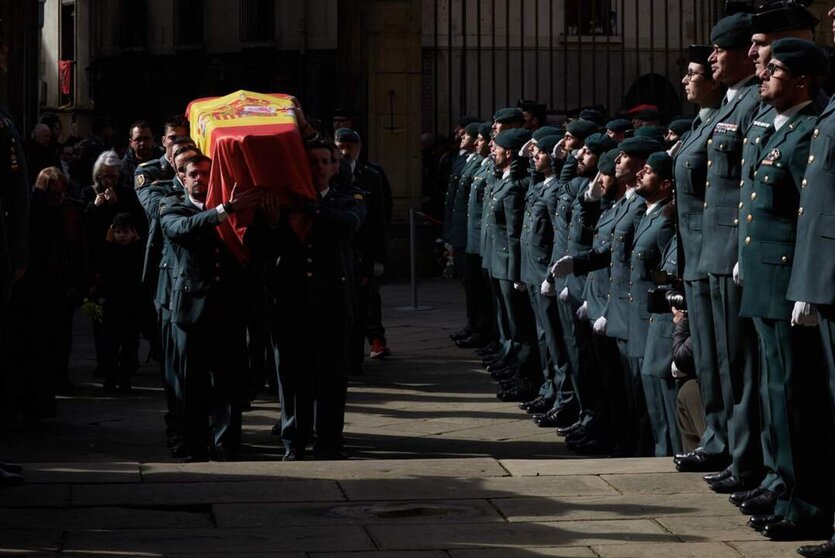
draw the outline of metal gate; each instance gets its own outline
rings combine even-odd
[[[708,42],[711,27],[722,15],[722,0],[423,0],[423,130],[446,134],[460,115],[471,114],[487,119],[497,107],[515,106],[517,99],[535,99],[549,106],[549,119],[560,120],[565,111],[575,107],[601,104],[611,113],[637,101],[656,103],[669,117],[684,111],[679,82],[686,68],[687,45]]]

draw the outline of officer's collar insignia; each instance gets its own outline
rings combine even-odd
[[[774,161],[779,160],[782,155],[782,154],[778,148],[773,148],[768,154],[766,158],[768,160],[773,162]]]
[[[145,184],[146,179],[144,174],[138,174],[135,178],[135,187],[140,188],[144,186]]]

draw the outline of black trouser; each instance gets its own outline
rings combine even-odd
[[[465,276],[466,304],[467,308],[468,324],[471,328],[474,335],[481,336],[486,339],[494,338],[495,319],[491,301],[491,295],[489,281],[486,277],[482,268],[480,255],[466,253],[464,257],[463,265]]]
[[[600,428],[606,431],[617,449],[623,447],[627,439],[626,429],[628,424],[623,419],[626,415],[627,394],[624,381],[625,376],[622,367],[620,353],[615,339],[604,335],[592,334],[592,345],[601,375],[602,384],[600,392],[601,406]]]
[[[382,304],[380,290],[380,282],[378,277],[371,276],[369,279],[365,317],[365,337],[370,345],[374,340],[379,340],[386,345],[385,329],[382,323]]]
[[[536,328],[536,322],[527,292],[516,290],[512,281],[506,280],[498,280],[498,284],[501,298],[508,321],[509,335],[513,348],[514,364],[518,367],[517,374],[517,379],[530,389],[540,385],[541,375]]]
[[[136,370],[136,356],[139,343],[140,329],[137,319],[138,312],[134,309],[118,308],[106,303],[102,325],[101,340],[102,344],[101,353],[103,360],[99,364],[99,368],[105,379],[106,383],[111,384],[119,383],[123,384],[129,381],[130,377]]]

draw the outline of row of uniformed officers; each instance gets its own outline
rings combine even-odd
[[[820,89],[830,67],[826,55],[810,40],[817,20],[803,8],[795,6],[725,16],[711,31],[711,45],[690,47],[687,74],[681,79],[688,99],[700,109],[690,127],[673,145],[662,145],[641,127],[622,140],[624,122],[612,121],[602,127],[582,117],[567,124],[565,132],[545,126],[530,133],[523,109],[500,109],[489,123],[461,121],[461,149],[449,180],[445,234],[465,286],[468,326],[452,336],[460,347],[480,347],[487,369],[499,384],[498,399],[518,402],[542,426],[552,426],[577,452],[619,455],[674,455],[678,470],[710,472],[704,480],[750,517],[750,526],[777,541],[828,538],[832,532],[832,439],[835,391],[835,258],[835,165],[834,160],[835,106]],[[682,368],[672,355],[684,328],[697,381],[696,409],[678,393]],[[799,550],[805,556],[835,556],[833,541]],[[693,432],[683,431],[690,422],[700,426]]]

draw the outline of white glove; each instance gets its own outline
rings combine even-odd
[[[601,175],[599,171],[592,181],[589,187],[586,191],[584,195],[584,199],[590,202],[597,201],[601,199],[605,191],[600,181]]]
[[[671,365],[671,371],[673,378],[678,379],[684,378],[686,375],[678,369],[674,361]]]
[[[527,291],[526,290],[526,286],[523,284],[514,282],[513,285],[515,290],[521,292]]]
[[[445,250],[450,253],[454,252],[453,251],[453,248],[451,244],[446,242],[445,241],[444,246]]]
[[[607,319],[604,317],[600,317],[594,322],[593,327],[593,332],[598,335],[605,335],[607,326]]]
[[[373,271],[373,276],[378,277],[382,276],[384,272],[384,264],[379,262],[375,262],[374,264]]]
[[[541,285],[540,291],[543,296],[551,297],[555,296],[554,284],[548,281],[549,280],[544,280]]]
[[[569,297],[569,292],[567,287],[566,287],[560,292],[559,296],[559,300],[562,302],[567,302]]]
[[[535,140],[532,139],[527,141],[519,151],[518,155],[523,158],[527,158],[530,156],[532,148],[535,144]]]
[[[740,278],[739,262],[737,262],[734,266],[732,273],[733,280],[736,285],[738,286],[742,286],[742,282]]]
[[[561,278],[573,273],[573,258],[570,256],[565,256],[560,259],[552,266],[551,270],[551,274],[555,277]]]
[[[792,326],[806,326],[813,327],[818,325],[818,317],[816,307],[815,305],[805,302],[797,301],[794,305],[792,312],[791,323]]]
[[[576,312],[576,317],[582,321],[588,321],[589,319],[588,304],[585,300]]]

